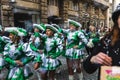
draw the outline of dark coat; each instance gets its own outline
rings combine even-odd
[[[94,64],[90,62],[91,57],[98,54],[100,52],[102,52],[106,54],[112,58],[112,66],[120,66],[120,37],[119,39],[115,44],[114,46],[111,46],[111,35],[108,35],[104,38],[97,44],[92,53],[83,63],[83,66],[86,72],[90,73],[90,74],[94,72],[99,68],[100,68],[101,65],[99,64]]]

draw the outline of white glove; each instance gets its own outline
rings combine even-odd
[[[92,43],[92,39],[90,39],[88,43],[87,42],[87,46],[90,48],[93,48],[94,46],[93,41]]]

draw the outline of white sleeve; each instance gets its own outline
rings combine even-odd
[[[88,41],[84,34],[80,31],[78,32],[78,36],[82,41],[83,42],[86,44],[88,43]]]

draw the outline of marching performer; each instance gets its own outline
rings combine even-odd
[[[2,35],[0,37],[0,80],[1,80],[5,79],[6,71],[6,67],[5,67],[7,64],[4,59],[4,55],[3,54],[5,45],[8,43],[9,43],[10,39],[8,36],[9,36],[9,32],[4,31]]]
[[[42,57],[42,64],[40,68],[40,69],[42,80],[49,80],[47,79],[52,80],[56,80],[54,79],[55,75],[55,71],[61,64],[61,62],[57,59],[61,54],[62,49],[63,49],[60,41],[58,41],[57,37],[54,37],[54,35],[57,31],[58,33],[58,30],[56,28],[49,24],[44,25],[46,26],[46,35],[41,34],[41,39],[43,40],[44,44],[44,54],[43,52],[41,59]]]
[[[90,54],[95,46],[96,44],[97,46],[97,44],[100,40],[100,36],[96,30],[97,29],[93,26],[88,27],[90,28],[90,32],[88,34],[89,41],[87,45],[89,48]]]
[[[67,64],[69,73],[69,80],[73,80],[74,69],[75,70],[76,70],[78,74],[79,78],[81,76],[80,61],[80,60],[82,57],[84,53],[85,44],[87,44],[87,40],[83,33],[84,32],[82,32],[79,30],[77,29],[82,26],[81,25],[81,24],[73,20],[68,19],[69,25],[69,29],[68,30],[64,30],[63,28],[62,32],[64,35],[65,33],[67,37],[66,50],[65,56],[67,60]]]
[[[5,45],[4,52],[4,59],[7,63],[8,67],[9,65],[8,71],[9,69],[8,75],[6,79],[7,80],[25,80],[31,76],[32,75],[32,71],[31,70],[27,65],[29,62],[35,58],[36,58],[36,55],[32,52],[27,51],[28,47],[27,50],[22,43],[22,45],[18,45],[19,40],[19,36],[27,35],[23,33],[25,32],[24,31],[20,31],[22,30],[15,27],[9,27],[11,28],[6,28],[5,31],[9,31],[10,32],[9,39],[10,37],[10,42]]]
[[[40,38],[40,34],[38,33],[43,32],[45,31],[45,27],[44,24],[33,24],[34,30],[34,32],[31,36],[30,40],[29,41],[34,43],[32,44],[34,44],[36,48],[41,49],[43,49],[43,45]]]

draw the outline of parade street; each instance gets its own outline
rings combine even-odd
[[[120,0],[0,0],[0,80],[120,80]]]
[[[58,70],[57,68],[56,75],[56,80],[69,80],[68,77],[68,71],[67,67],[66,60],[64,57],[60,57],[60,61],[61,60],[63,64]],[[93,80],[97,80],[98,75],[97,77],[97,70],[96,72],[92,74],[87,74],[83,69],[82,71],[82,75],[83,73],[84,74],[84,78],[83,75],[82,76],[81,74],[81,79],[79,79],[76,73],[74,75],[74,80]],[[38,75],[40,74],[35,72],[33,78],[32,76],[30,80],[41,80],[39,75],[39,78]],[[36,75],[37,75],[37,76],[36,77]]]

